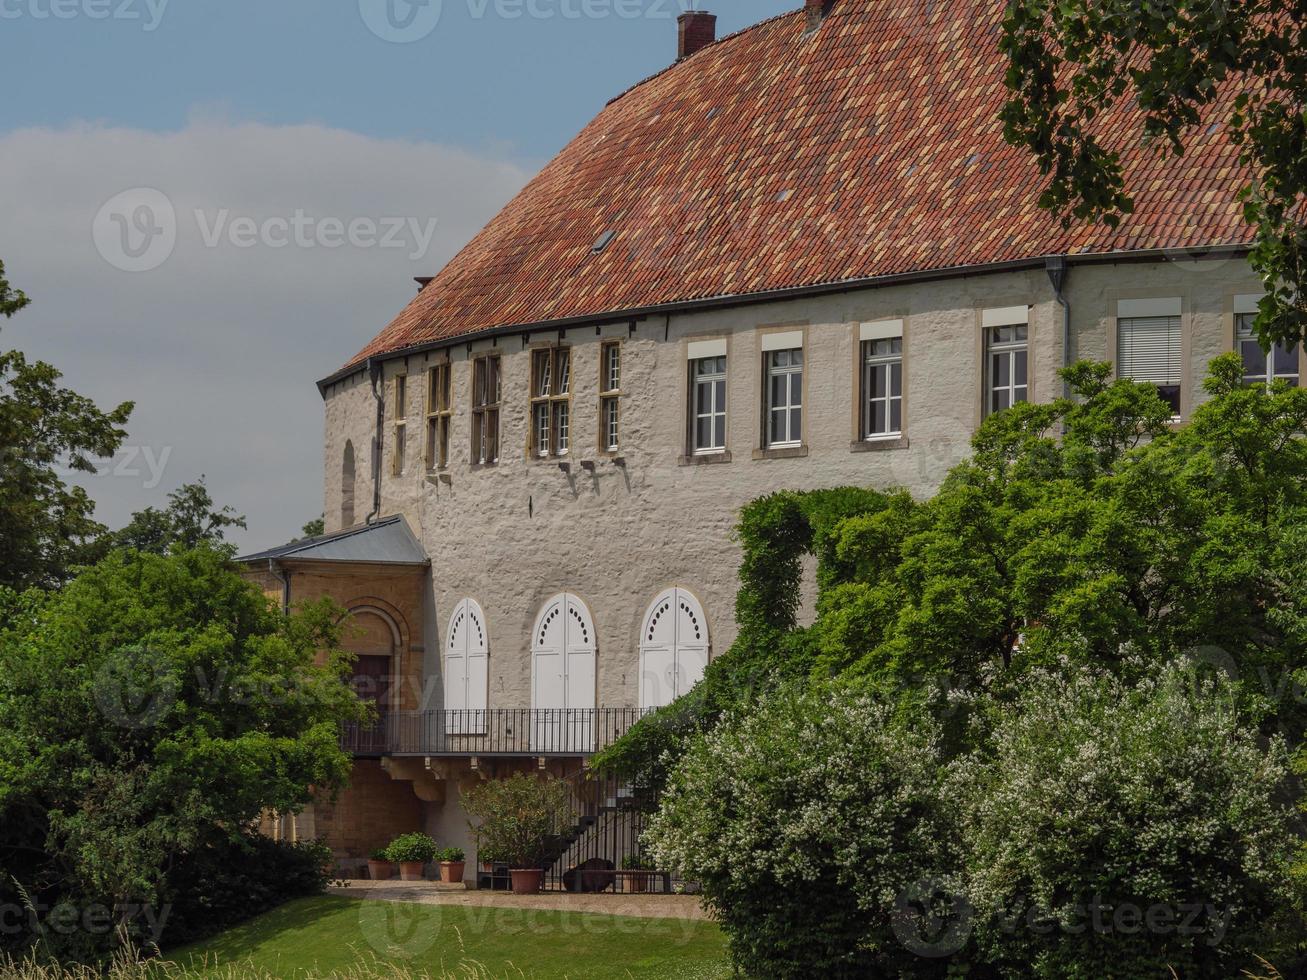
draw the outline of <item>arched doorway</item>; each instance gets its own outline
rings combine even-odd
[[[534,709],[533,748],[539,751],[592,751],[594,727],[594,709],[596,705],[596,636],[592,618],[586,604],[575,595],[563,593],[545,603],[536,620],[532,635],[532,705]]]
[[[640,640],[640,705],[642,709],[662,707],[689,691],[702,678],[709,659],[710,643],[707,621],[700,602],[685,588],[673,587],[660,594],[649,607],[642,625]]]
[[[466,598],[457,604],[449,620],[444,663],[444,683],[446,719],[446,730],[451,734],[484,734],[486,730],[486,710],[488,706],[488,635],[483,610],[475,600]]]
[[[365,755],[381,754],[386,751],[390,712],[398,707],[399,680],[396,653],[399,647],[399,630],[394,621],[383,611],[370,607],[358,607],[350,610],[343,632],[343,647],[355,656],[351,687],[360,699],[372,702],[377,709],[376,723],[358,725],[356,752]]]

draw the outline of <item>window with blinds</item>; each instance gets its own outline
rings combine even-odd
[[[1119,378],[1127,378],[1156,386],[1159,396],[1171,406],[1173,416],[1180,417],[1182,375],[1181,352],[1181,316],[1141,316],[1119,318],[1117,324],[1118,339],[1117,374]]]

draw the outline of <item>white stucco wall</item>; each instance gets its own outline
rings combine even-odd
[[[638,702],[638,635],[647,606],[663,588],[677,584],[692,590],[706,609],[715,656],[731,644],[738,550],[729,538],[740,505],[769,491],[857,484],[929,494],[967,448],[981,415],[981,309],[1030,304],[1031,398],[1045,401],[1060,394],[1062,315],[1043,270],[976,276],[640,321],[631,335],[626,324],[572,328],[563,337],[572,348],[572,470],[526,456],[530,355],[521,336],[500,337],[504,390],[498,466],[470,468],[470,355],[493,346],[489,340],[452,346],[454,412],[448,485],[423,466],[424,371],[436,354],[393,359],[384,368],[388,411],[394,375],[408,371],[410,398],[406,472],[391,476],[388,417],[383,458],[382,514],[404,513],[433,560],[425,648],[440,651],[449,612],[462,597],[474,597],[485,610],[490,638],[490,707],[531,706],[529,636],[539,608],[556,592],[573,592],[592,610],[598,639],[597,704],[634,707]],[[1208,359],[1232,346],[1232,296],[1259,290],[1243,259],[1198,263],[1178,261],[1073,266],[1065,291],[1071,307],[1076,355],[1107,360],[1118,298],[1180,296],[1185,314],[1185,406],[1194,405]],[[901,317],[905,322],[905,429],[907,448],[852,452],[858,322]],[[762,379],[759,330],[786,323],[806,330],[805,405],[806,457],[757,460]],[[358,374],[326,391],[326,527],[339,528],[341,458],[347,438],[354,443],[357,479],[355,513],[360,522],[372,507],[371,460],[375,407],[366,374]],[[686,344],[706,337],[728,340],[728,463],[684,466],[687,399]],[[597,451],[599,343],[612,337],[623,341],[622,467]],[[559,338],[554,331],[532,335],[531,344]],[[578,466],[587,457],[595,460],[593,476]]]

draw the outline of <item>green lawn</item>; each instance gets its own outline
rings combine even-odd
[[[323,896],[295,901],[202,943],[165,953],[167,959],[205,975],[215,975],[224,967],[250,964],[262,973],[285,977],[321,976],[346,971],[362,963],[398,967],[412,975],[535,978],[666,978],[670,980],[714,980],[731,977],[722,935],[715,924],[674,919],[645,919],[544,910],[420,905]]]

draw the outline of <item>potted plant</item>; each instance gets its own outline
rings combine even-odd
[[[394,866],[387,856],[387,849],[379,848],[370,852],[367,864],[369,877],[372,880],[388,880],[393,876]]]
[[[625,876],[630,891],[634,893],[643,893],[648,891],[650,877],[655,868],[654,864],[647,858],[641,855],[629,855],[624,857],[621,863],[622,870],[630,873]]]
[[[470,789],[464,797],[464,807],[470,818],[469,825],[476,837],[483,860],[487,854],[508,863],[514,894],[533,894],[540,891],[546,864],[558,855],[554,853],[557,836],[574,821],[568,787],[564,781],[551,777],[538,778],[521,772],[507,779],[486,781]]]
[[[387,858],[391,861],[399,864],[401,881],[418,881],[424,879],[424,865],[433,860],[437,853],[436,843],[431,837],[420,832],[413,832],[396,837],[386,849]]]
[[[449,847],[442,851],[439,856],[441,881],[448,883],[463,883],[465,868],[465,853],[463,849],[458,847]]]

